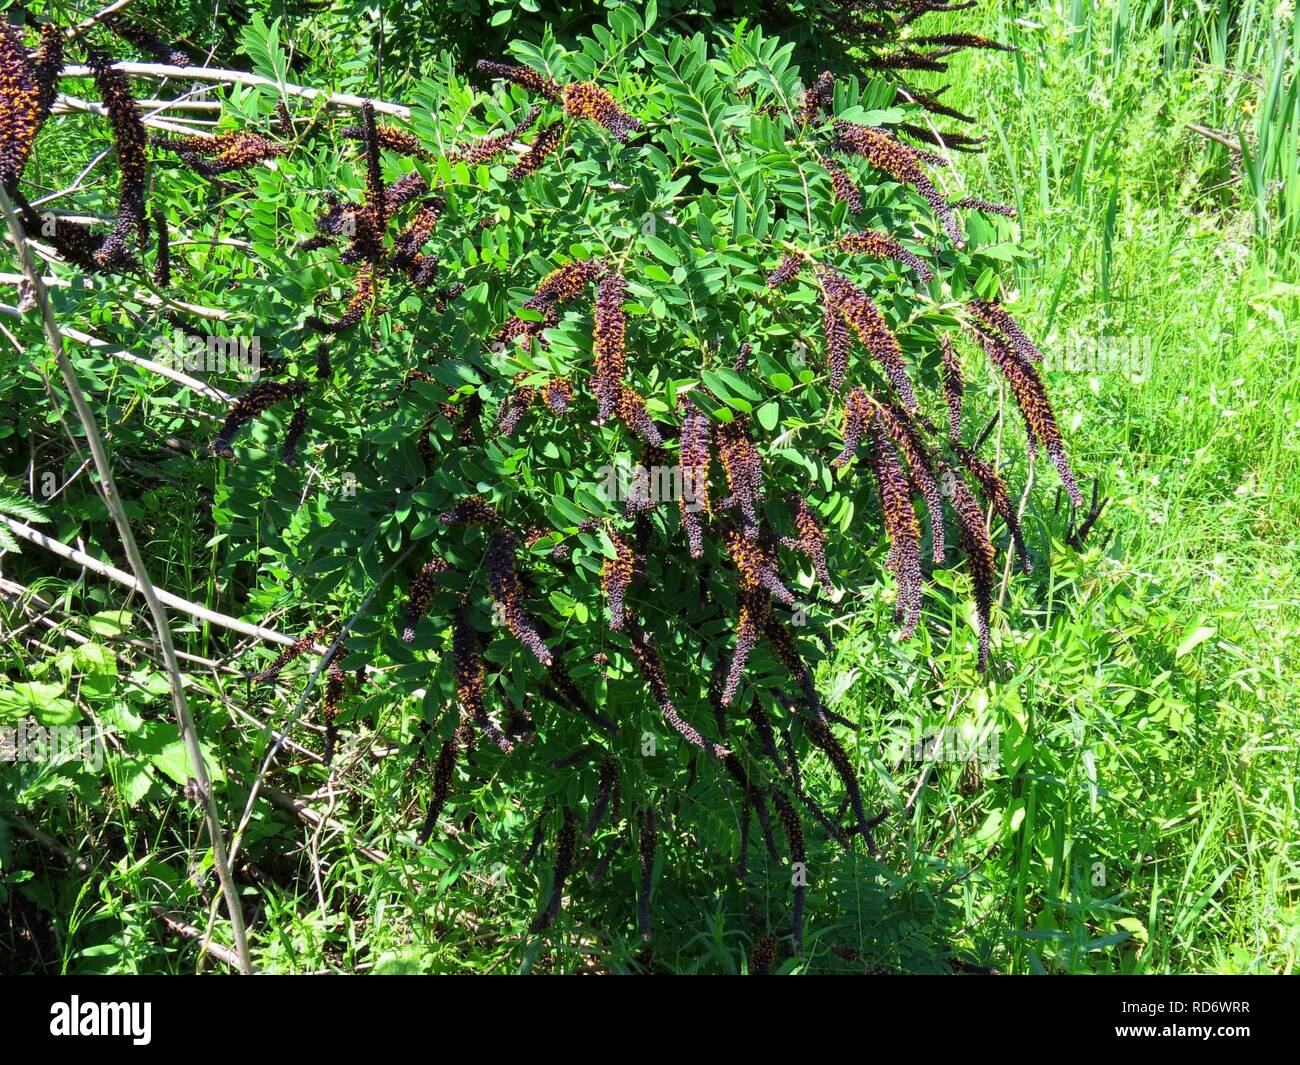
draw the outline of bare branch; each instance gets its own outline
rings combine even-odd
[[[329,106],[341,108],[360,109],[365,103],[371,103],[376,113],[409,120],[411,113],[408,106],[341,93],[333,93],[311,87],[277,83],[272,79],[248,72],[227,69],[134,62],[116,62],[110,68],[132,77],[164,79],[169,78],[218,82],[225,84],[270,88],[281,94],[322,101]],[[67,66],[62,73],[62,77],[83,78],[91,75],[87,66]]]
[[[240,971],[246,974],[253,972],[245,937],[241,904],[230,872],[205,758],[184,691],[184,682],[174,650],[166,611],[158,598],[119,495],[102,436],[71,361],[66,354],[47,291],[33,265],[25,237],[7,193],[0,189],[0,206],[23,269],[31,284],[34,301],[40,312],[46,335],[90,448],[99,477],[102,498],[113,517],[139,589],[148,606],[171,685],[177,723],[189,755],[194,779],[204,808],[213,856],[213,863],[225,895]]]
[[[108,111],[102,104],[60,93],[51,113],[64,113],[72,111],[90,113],[107,117]],[[141,120],[146,126],[188,137],[212,138],[213,134],[190,125],[184,125],[164,119],[142,115]]]

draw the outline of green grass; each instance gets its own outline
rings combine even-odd
[[[1182,972],[1292,970],[1300,940],[1296,799],[1297,668],[1292,653],[1300,623],[1297,564],[1300,290],[1295,265],[1297,26],[1293,15],[1251,3],[1171,20],[1159,4],[1066,5],[1063,13],[1008,4],[986,30],[1022,48],[1011,62],[997,53],[974,58],[950,100],[993,132],[986,152],[958,163],[967,187],[1018,207],[1020,229],[1033,254],[1019,261],[1012,307],[1053,356],[1077,337],[1114,337],[1120,350],[1151,359],[1139,372],[1051,372],[1048,379],[1077,461],[1112,500],[1099,527],[1113,535],[1105,552],[1053,553],[1052,573],[1013,587],[1003,637],[1017,643],[1023,672],[990,688],[988,699],[1006,737],[1028,736],[1023,763],[972,792],[962,772],[949,770],[914,822],[908,849],[926,861],[977,869],[960,887],[975,935],[1014,970]],[[873,634],[844,651],[834,668],[870,676],[882,653]],[[1190,123],[1225,133],[1244,147],[1239,161],[1225,147],[1186,128]],[[883,684],[861,681],[865,716],[877,715]]]

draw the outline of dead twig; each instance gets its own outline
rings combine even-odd
[[[206,762],[184,690],[184,682],[172,642],[167,614],[154,588],[145,560],[138,546],[115,483],[112,468],[95,416],[80,386],[76,371],[67,355],[47,291],[35,269],[21,226],[6,192],[0,188],[0,205],[23,271],[31,283],[34,302],[41,315],[47,339],[84,432],[99,476],[102,499],[114,520],[140,592],[147,603],[172,690],[175,713],[182,740],[188,752],[194,779],[207,824],[215,868],[225,896],[241,973],[249,974],[253,971],[245,936],[241,904],[231,875]]]

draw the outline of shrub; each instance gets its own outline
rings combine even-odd
[[[716,41],[659,30],[628,7],[613,8],[608,23],[564,49],[549,34],[460,77],[415,84],[409,126],[367,104],[351,117],[263,88],[228,103],[234,125],[212,140],[150,136],[157,250],[146,250],[139,115],[114,72],[90,60],[109,110],[123,176],[117,225],[97,243],[80,230],[64,257],[149,288],[144,266],[179,285],[182,272],[168,254],[166,214],[188,198],[236,213],[252,252],[206,274],[186,266],[186,299],[220,305],[231,335],[261,338],[265,375],[235,399],[210,439],[220,579],[250,614],[288,607],[300,628],[342,640],[321,701],[328,762],[365,725],[394,732],[391,713],[365,723],[342,670],[371,666],[385,706],[415,717],[394,727],[433,768],[421,790],[425,840],[456,816],[468,792],[509,782],[510,801],[531,812],[552,873],[532,930],[554,923],[574,871],[619,847],[641,866],[638,930],[652,935],[655,862],[681,856],[698,815],[682,796],[734,794],[741,870],[753,816],[774,855],[773,809],[793,868],[788,937],[801,951],[810,832],[876,853],[873,831],[885,815],[858,780],[852,730],[820,697],[814,672],[840,621],[873,597],[892,596],[902,639],[926,623],[925,570],[962,565],[973,602],[971,633],[982,667],[997,668],[991,629],[997,553],[980,503],[994,510],[1027,563],[1008,485],[979,452],[986,430],[962,423],[963,393],[983,358],[1024,415],[1029,450],[1042,449],[1079,500],[1033,345],[997,298],[1007,228],[998,206],[944,191],[943,161],[912,141],[946,142],[926,117],[944,106],[879,78],[821,75],[804,86],[789,45],[753,26]],[[133,326],[99,322],[100,332],[193,325],[192,306],[163,301],[156,313],[135,304]],[[812,748],[834,772],[844,801],[800,779],[800,754]],[[6,58],[25,107],[36,114],[40,89],[9,34]],[[15,110],[6,173],[22,174],[26,120]],[[156,428],[197,433],[203,421],[173,409]],[[71,291],[59,306],[68,318],[90,314],[94,297]],[[928,68],[943,60],[905,49],[886,68]],[[927,42],[941,53],[989,41],[953,34]],[[279,44],[264,27],[253,51],[274,68]],[[262,676],[313,650],[306,637]],[[199,212],[171,221],[197,231],[212,225]],[[909,17],[884,11],[881,35]]]

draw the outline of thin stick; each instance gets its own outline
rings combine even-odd
[[[226,84],[271,88],[282,94],[313,100],[321,100],[328,106],[343,108],[359,109],[366,103],[372,104],[376,113],[409,120],[411,113],[408,106],[348,94],[327,92],[316,88],[289,84],[278,84],[272,79],[248,72],[217,68],[133,62],[116,62],[110,68],[132,77],[165,79],[170,78],[218,82]],[[67,66],[62,73],[62,77],[83,78],[92,75],[87,66]]]
[[[0,577],[0,594],[9,597],[11,601],[19,605],[25,600],[29,600],[35,607],[44,612],[38,619],[49,627],[55,627],[61,624],[43,616],[51,612],[56,612],[71,619],[71,615],[30,588],[19,583]],[[214,671],[220,671],[234,676],[247,677],[246,672],[213,659],[177,651],[177,658]],[[143,651],[151,646],[144,641],[129,637],[99,637],[113,641],[120,642]],[[63,628],[61,633],[81,645],[92,641],[72,628]]]
[[[65,36],[69,39],[75,38],[98,23],[129,6],[134,0],[115,0],[115,1],[94,14],[84,19],[79,23],[65,30]]]
[[[329,818],[325,818],[312,810],[304,799],[288,795],[264,784],[260,790],[263,797],[273,805],[295,816],[305,824],[315,828],[323,826],[342,836],[348,836],[348,829],[340,823]],[[358,845],[355,851],[376,864],[386,864],[389,856],[381,850],[363,845]]]
[[[103,439],[72,364],[67,355],[47,291],[35,269],[20,226],[7,193],[0,188],[0,206],[23,269],[32,286],[32,296],[40,312],[46,335],[90,448],[100,480],[102,498],[113,517],[141,593],[148,606],[171,686],[176,717],[188,754],[197,789],[204,808],[213,856],[213,863],[225,896],[240,972],[248,975],[253,971],[245,937],[241,904],[228,864],[206,762],[184,692],[184,682],[173,647],[167,614],[157,595],[119,495]]]
[[[155,98],[136,99],[137,106],[143,109],[148,109],[155,113],[167,110],[220,111],[223,105],[218,101],[212,100],[189,100],[182,98],[171,100]],[[199,92],[210,92],[208,88],[193,90]]]
[[[1241,145],[1239,140],[1235,140],[1227,135],[1206,126],[1188,123],[1185,128],[1198,135],[1224,146],[1238,156],[1241,156]]]
[[[149,904],[150,911],[172,932],[182,937],[200,943],[201,954],[208,954],[229,966],[244,972],[243,964],[237,953],[222,945],[214,942],[199,929],[185,921],[181,916],[166,910],[159,904]]]
[[[87,345],[99,354],[126,362],[184,385],[205,397],[226,405],[232,403],[233,397],[217,387],[172,368],[116,347],[101,339],[72,328],[65,328],[60,331],[67,339]]]
[[[52,110],[54,114],[72,111],[90,113],[102,116],[108,116],[107,108],[98,102],[90,101],[60,93]],[[213,135],[205,131],[170,121],[145,115],[140,115],[143,125],[188,137],[211,138]]]
[[[129,573],[62,543],[21,522],[1,513],[0,521],[15,535],[47,550],[86,570],[114,581],[137,592],[142,592],[139,581]],[[211,610],[199,604],[188,601],[164,589],[155,589],[156,596],[161,603],[194,618],[239,634],[284,646],[293,645],[297,641],[291,636]],[[332,651],[325,644],[316,643],[311,648],[313,654],[322,655]],[[380,675],[384,671],[378,667],[366,665],[367,674]],[[409,551],[398,560],[404,560]]]
[[[38,207],[53,201],[80,189],[84,181],[95,168],[108,156],[109,152],[105,149],[93,157],[70,186],[32,201],[32,207]]]
[[[96,349],[105,356],[127,362],[180,383],[209,398],[227,405],[234,398],[203,381],[119,348],[113,348],[107,342],[70,328],[64,328],[59,331],[67,339],[83,343]],[[17,307],[0,303],[0,313],[17,318],[22,317],[22,311]]]
[[[143,592],[140,581],[129,573],[62,543],[6,515],[0,514],[0,521],[16,535],[102,577],[106,577],[136,592]],[[243,635],[286,646],[296,642],[293,638],[284,634],[210,610],[198,604],[187,601],[163,589],[156,589],[155,594],[161,603],[194,618]]]
[[[153,307],[163,307],[208,320],[223,321],[230,319],[230,312],[155,295],[150,293],[132,295],[139,301]],[[32,240],[33,247],[49,261],[56,261],[51,249]],[[69,329],[60,329],[66,337],[70,334]],[[11,313],[8,309],[0,308],[0,313]],[[62,288],[62,282],[57,286]]]

